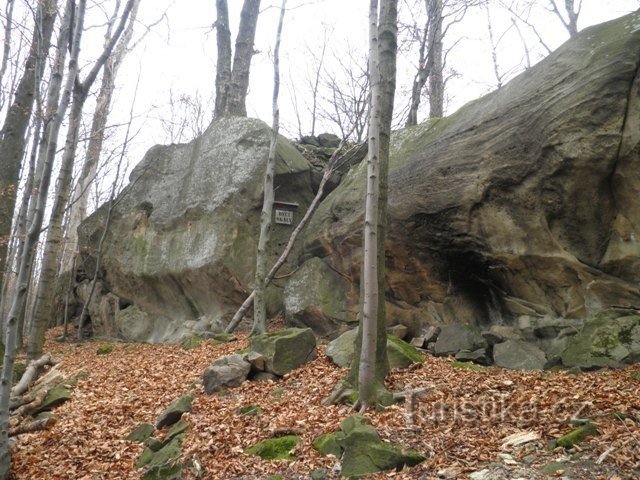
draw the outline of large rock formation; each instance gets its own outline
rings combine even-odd
[[[112,222],[105,244],[101,286],[90,310],[94,331],[116,333],[126,339],[138,341],[174,341],[195,330],[217,329],[244,299],[253,280],[259,220],[262,201],[262,179],[269,147],[270,129],[263,121],[243,118],[225,118],[214,122],[202,136],[187,144],[153,147],[130,175],[130,182],[117,199]],[[276,200],[300,204],[293,220],[298,220],[312,197],[310,165],[284,137],[278,140],[276,175]],[[84,270],[93,275],[96,249],[103,228],[108,206],[104,206],[80,226],[80,236]],[[275,224],[272,233],[272,257],[277,257],[288,237],[292,226]],[[272,311],[280,309],[282,290],[274,288],[267,291]],[[108,295],[110,309],[101,307]],[[118,297],[117,308],[113,308],[113,295]]]
[[[387,304],[390,322],[408,324],[416,335],[421,325],[455,322],[486,326],[490,324],[515,324],[521,317],[583,320],[610,305],[639,305],[640,299],[640,115],[640,12],[587,30],[499,90],[469,104],[451,116],[397,132],[392,141],[389,187],[389,229],[387,247]],[[360,273],[362,208],[366,166],[362,164],[352,170],[322,204],[306,237],[306,248],[357,285]],[[357,315],[357,287],[342,310]]]
[[[389,227],[387,247],[387,302],[390,324],[403,323],[416,335],[424,325],[454,323],[474,325],[482,330],[497,324],[517,326],[528,341],[537,343],[551,363],[560,356],[584,320],[613,305],[640,305],[640,49],[640,12],[590,28],[502,88],[467,105],[453,115],[394,133],[392,144],[389,185]],[[102,294],[92,312],[115,312],[117,331],[149,340],[174,340],[185,328],[223,321],[242,300],[252,280],[258,215],[261,201],[261,174],[268,143],[268,126],[256,120],[226,119],[215,122],[203,136],[189,144],[153,148],[131,175],[131,183],[119,198],[114,221],[106,243]],[[324,199],[292,261],[299,268],[288,280],[286,314],[289,323],[313,327],[321,333],[335,333],[343,323],[357,320],[365,165],[360,163],[343,175],[340,185]],[[278,199],[300,203],[303,212],[312,194],[309,165],[284,139],[279,143]],[[86,271],[91,272],[92,256],[104,218],[104,208],[80,227]],[[274,255],[290,232],[290,227],[275,226]],[[273,289],[273,309],[282,306],[281,290]],[[127,318],[143,318],[142,327],[126,328]]]

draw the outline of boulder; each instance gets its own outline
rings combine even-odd
[[[310,146],[320,147],[320,144],[315,136],[302,136],[300,139],[300,144],[305,145],[312,145]]]
[[[204,370],[203,381],[205,393],[211,394],[225,388],[237,387],[247,379],[251,369],[251,363],[244,358],[243,355],[238,354],[222,356],[216,360]]]
[[[145,442],[149,437],[151,437],[154,432],[155,428],[152,424],[144,423],[134,429],[130,434],[125,437],[125,440],[141,443]]]
[[[617,367],[621,365],[640,361],[640,314],[633,310],[613,308],[603,311],[586,321],[583,330],[577,335],[569,339],[567,347],[560,356],[563,365],[568,368],[577,367],[584,369],[591,369],[605,367]]]
[[[341,475],[348,478],[358,477],[373,473],[394,469],[401,470],[405,465],[411,467],[423,462],[427,458],[413,450],[406,450],[394,443],[382,441],[379,435],[374,428],[366,423],[366,418],[358,415],[351,415],[342,421],[338,432],[323,435],[314,440],[313,445],[323,455],[331,454],[341,459],[342,466]]]
[[[346,281],[319,258],[312,258],[291,276],[285,288],[284,293],[285,318],[287,325],[302,328],[311,328],[317,335],[332,336],[347,319],[344,308],[346,301],[346,293],[349,288]]]
[[[425,359],[416,348],[392,335],[387,335],[387,355],[389,360],[390,368],[405,368],[414,363],[418,363],[424,361]],[[350,367],[353,359],[358,329],[353,329],[344,333],[329,343],[325,351],[326,355],[330,358],[332,362],[341,367],[346,368]]]
[[[157,420],[156,425],[157,429],[172,425],[180,420],[183,414],[191,411],[191,404],[194,398],[193,394],[186,394],[175,401],[166,409],[161,413]]]
[[[181,447],[184,440],[184,434],[173,437],[167,444],[162,446],[159,450],[155,451],[148,447],[141,454],[136,463],[136,468],[144,468],[145,472],[141,479],[148,480],[168,480],[182,478],[181,473],[182,467],[180,463]]]
[[[493,325],[487,330],[481,332],[482,336],[490,346],[509,340],[514,340],[516,341],[524,339],[523,334],[515,327],[504,325]]]
[[[328,133],[322,133],[317,136],[317,140],[322,147],[331,148],[337,148],[340,144],[340,139],[337,135]]]
[[[315,357],[316,339],[311,329],[290,328],[282,331],[264,334],[250,338],[250,350],[254,351],[260,354],[264,357],[265,365],[265,371],[281,376],[299,367],[311,359]]]
[[[607,305],[640,305],[640,281],[640,135],[640,78],[637,74],[637,60],[640,54],[640,11],[605,24],[589,28],[501,88],[462,107],[452,115],[393,133],[390,153],[386,288],[388,316],[410,327],[456,323],[471,323],[486,331],[491,324],[513,324],[521,316],[560,318],[576,320],[592,316]],[[363,211],[362,204],[366,183],[366,165],[360,163],[345,174],[339,186],[322,202],[303,237],[307,250],[350,278],[360,279]],[[358,295],[348,295],[345,310],[355,318],[358,310]],[[542,328],[537,334],[552,334]]]
[[[547,361],[545,353],[533,344],[527,342],[514,340],[508,340],[494,346],[494,361],[495,365],[505,368],[517,370],[540,370],[544,368]]]
[[[33,415],[37,415],[37,414],[51,410],[54,408],[71,399],[71,392],[68,388],[63,385],[59,385],[48,391],[41,405],[33,411]]]
[[[409,332],[409,328],[406,326],[401,324],[397,324],[392,326],[387,329],[387,333],[396,337],[402,340],[404,340],[406,336],[407,336]]]
[[[450,324],[441,326],[441,331],[435,343],[435,355],[454,355],[461,351],[473,351],[486,347],[486,342],[482,336],[478,328],[472,325],[454,324]]]
[[[394,335],[388,334],[387,337],[387,355],[389,362],[389,366],[391,369],[398,368],[405,368],[415,363],[422,363],[426,358],[414,347]]]
[[[456,361],[461,362],[472,362],[484,365],[489,365],[491,362],[487,355],[486,349],[482,348],[471,352],[466,350],[460,351],[455,355]]]
[[[177,342],[185,335],[198,334],[196,324],[203,316],[215,323],[226,324],[250,289],[255,275],[255,260],[265,160],[268,154],[271,132],[269,126],[260,120],[236,117],[216,119],[202,135],[189,143],[152,147],[131,173],[129,183],[117,199],[110,228],[104,243],[102,261],[103,295],[113,294],[127,313],[115,312],[117,328],[126,340],[153,342]],[[276,150],[276,167],[275,184],[278,200],[299,203],[299,212],[304,212],[313,196],[309,162],[285,138],[279,137]],[[108,207],[104,205],[79,226],[80,271],[89,279],[95,271],[97,245],[102,233]],[[292,225],[273,224],[268,263],[274,263],[292,231]],[[282,310],[282,290],[269,289],[269,314]],[[181,328],[187,321],[194,322],[188,329]],[[294,226],[301,216],[294,213]]]

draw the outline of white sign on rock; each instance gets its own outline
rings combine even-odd
[[[276,209],[275,212],[275,223],[278,224],[292,225],[293,221],[293,211],[287,210],[282,210]]]

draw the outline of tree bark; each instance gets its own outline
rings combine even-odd
[[[135,21],[141,0],[136,0],[130,12],[128,24],[112,54],[107,60],[104,65],[100,87],[92,120],[90,136],[85,159],[75,190],[69,213],[69,223],[65,240],[65,249],[60,271],[64,273],[68,272],[73,275],[74,260],[77,253],[77,229],[81,222],[86,217],[89,195],[89,188],[96,176],[101,156],[107,122],[110,111],[115,85],[115,79],[119,69],[129,49],[129,44],[132,39]],[[111,27],[105,37],[105,49],[111,39]],[[117,18],[114,14],[112,25]]]
[[[273,118],[270,145],[264,179],[264,194],[256,263],[254,311],[254,320],[251,335],[258,335],[266,332],[266,309],[264,297],[264,293],[266,286],[266,264],[268,254],[267,250],[272,226],[272,215],[274,199],[274,183],[276,151],[279,129],[279,111],[278,102],[280,82],[279,61],[279,51],[286,4],[286,0],[282,0],[274,50],[274,85],[272,102]]]
[[[227,66],[230,60],[230,34],[223,30],[225,26],[228,30],[228,10],[226,0],[217,0],[218,16],[224,26],[218,31],[218,69],[222,64],[222,70],[216,73],[216,91],[217,95],[223,94],[221,98],[216,97],[216,112],[219,112],[219,107],[224,106],[224,115],[237,116],[246,116],[246,99],[248,91],[251,61],[254,53],[254,43],[259,13],[260,0],[244,0],[238,33],[236,39],[232,71],[227,70]]]
[[[231,44],[231,33],[229,25],[229,20],[227,0],[216,0],[217,19],[216,22],[217,59],[216,77],[215,84],[216,92],[214,116],[216,118],[223,116],[226,112],[227,99],[229,86],[231,79],[231,61],[232,57]]]
[[[429,55],[432,59],[432,66],[429,73],[429,105],[430,107],[429,118],[439,118],[443,116],[444,112],[444,81],[443,40],[443,9],[442,0],[430,0],[428,14],[431,21],[431,30],[429,50]]]
[[[58,261],[62,243],[62,224],[65,210],[70,194],[72,175],[82,117],[82,112],[91,87],[96,79],[99,72],[107,60],[126,26],[133,6],[138,0],[128,0],[119,23],[111,38],[83,82],[76,81],[74,89],[72,107],[70,115],[68,130],[57,183],[55,197],[47,230],[47,235],[42,262],[36,297],[36,311],[31,323],[32,327],[29,338],[28,354],[31,359],[35,359],[41,355],[50,316],[53,291],[53,283],[57,270]]]
[[[16,286],[6,324],[6,345],[0,380],[0,480],[4,480],[9,477],[11,464],[11,455],[8,436],[9,422],[10,393],[16,349],[18,314],[26,296],[29,277],[28,267],[31,263],[40,234],[42,226],[47,196],[50,183],[57,144],[56,140],[66,111],[69,103],[73,86],[78,74],[78,58],[87,0],[79,0],[76,17],[76,26],[73,37],[68,74],[61,100],[52,121],[40,188],[37,193],[35,213],[26,238],[17,279]]]
[[[8,111],[0,135],[0,159],[2,159],[2,168],[0,168],[0,285],[4,274],[8,242],[10,237],[21,165],[25,150],[25,137],[33,109],[36,89],[39,89],[48,54],[57,11],[57,0],[39,0],[37,7],[33,37],[23,74],[17,86],[13,102]]]

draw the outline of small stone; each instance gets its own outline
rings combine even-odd
[[[421,337],[424,337],[424,341],[426,345],[427,344],[431,342],[435,343],[441,331],[441,328],[437,326],[429,326],[422,332]]]
[[[426,341],[425,342],[425,337],[421,336],[423,337],[415,337],[410,341],[410,345],[420,349],[424,348]]]
[[[159,416],[156,424],[156,428],[159,429],[173,424],[179,421],[183,414],[191,411],[191,404],[194,398],[193,394],[187,394],[178,399]]]
[[[251,371],[255,373],[259,372],[263,372],[265,369],[265,360],[263,355],[257,352],[249,351],[244,355],[244,359],[251,364]]]
[[[125,437],[125,440],[137,442],[141,443],[143,442],[152,435],[155,429],[153,425],[147,423],[143,423],[134,429],[130,434]]]
[[[208,367],[204,370],[203,381],[205,393],[212,394],[225,388],[236,387],[243,383],[247,378],[251,369],[251,365],[241,354],[225,355],[217,359]]]
[[[267,372],[260,372],[256,374],[252,377],[253,382],[254,381],[263,382],[273,382],[277,381],[280,377],[271,373]]]

